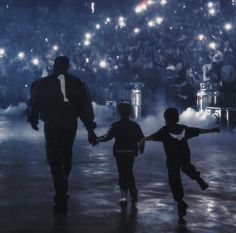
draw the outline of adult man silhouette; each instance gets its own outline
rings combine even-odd
[[[28,119],[33,129],[37,131],[39,118],[44,122],[44,132],[46,143],[46,150],[48,162],[50,166],[55,190],[54,204],[54,211],[59,212],[67,212],[67,201],[68,197],[67,193],[68,189],[68,178],[72,168],[72,149],[77,129],[77,119],[79,116],[88,132],[88,139],[90,144],[95,145],[97,140],[97,138],[94,132],[96,125],[94,121],[94,115],[89,94],[84,84],[76,77],[71,75],[67,72],[69,67],[69,59],[65,56],[60,56],[55,59],[52,74],[44,78],[39,79],[33,82],[31,86],[29,105],[29,110]]]

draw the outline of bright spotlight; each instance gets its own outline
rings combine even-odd
[[[108,16],[106,19],[107,24],[108,23],[112,22],[111,21],[111,20]]]
[[[124,21],[126,19],[122,16],[119,17],[119,22]]]
[[[39,66],[39,59],[37,58],[33,58],[35,59],[31,59],[33,60],[31,61],[33,65],[37,66],[38,64]]]
[[[122,28],[126,26],[126,23],[124,21],[120,21],[119,23],[119,27]]]
[[[96,24],[96,26],[95,26],[98,31],[101,27],[100,24]]]
[[[232,28],[233,27],[232,24],[228,23],[227,22],[224,26],[224,28],[226,31],[230,31]]]
[[[86,63],[89,63],[90,61],[90,59],[88,58],[86,58]]]
[[[107,63],[106,60],[101,60],[99,64],[100,67],[102,68],[106,68],[107,67]]]

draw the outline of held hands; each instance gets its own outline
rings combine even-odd
[[[139,148],[140,154],[143,154],[144,152],[145,146],[145,142],[146,138],[144,138],[140,140],[139,144]]]
[[[98,139],[94,131],[90,131],[89,133],[88,131],[88,138],[89,144],[93,145],[94,146],[98,144]]]
[[[31,127],[36,131],[38,131],[39,130],[38,125],[37,123],[31,123]]]

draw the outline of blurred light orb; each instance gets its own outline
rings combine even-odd
[[[91,39],[92,36],[91,33],[87,33],[86,32],[85,37],[87,40]]]
[[[202,34],[199,34],[198,37],[197,37],[199,41],[203,41],[205,38],[206,37]]]
[[[33,65],[37,66],[38,64],[39,66],[39,59],[37,58],[33,58],[35,59],[31,59],[33,60],[31,61]]]
[[[167,4],[167,0],[161,0],[160,3],[163,7],[164,6]]]
[[[5,55],[5,49],[4,48],[0,48],[0,57],[4,57]]]
[[[217,44],[215,42],[211,42],[210,44],[209,42],[209,46],[210,48],[215,50],[217,48]]]
[[[99,64],[100,67],[102,68],[106,68],[107,67],[107,63],[106,60],[101,60]]]
[[[211,16],[215,16],[216,15],[216,11],[215,8],[211,8],[210,10],[209,8],[209,13]]]
[[[227,31],[228,31],[232,30],[233,26],[231,25],[233,24],[227,23],[224,25],[224,29]]]
[[[149,21],[148,24],[149,27],[154,27],[155,25],[156,24],[152,21]]]
[[[54,51],[58,51],[59,49],[58,45],[54,45],[53,48]]]
[[[101,27],[100,24],[96,24],[96,26],[95,26],[98,31]]]
[[[160,24],[158,25],[162,24],[163,20],[164,20],[163,17],[157,17],[156,20],[157,24]]]
[[[23,60],[25,57],[25,53],[23,52],[19,52],[17,56],[19,58],[17,59]]]
[[[84,43],[85,46],[89,46],[91,44],[89,40],[85,40]]]
[[[208,2],[207,6],[208,4],[208,8],[210,8],[214,7],[214,3],[212,2]]]
[[[134,30],[133,30],[135,34],[137,34],[141,31],[140,30],[139,28],[134,28]]]

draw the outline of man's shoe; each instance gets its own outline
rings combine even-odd
[[[185,216],[187,212],[186,211],[188,207],[188,206],[184,201],[180,201],[180,203],[179,201],[177,205],[178,209],[178,214],[180,219]]]
[[[179,225],[184,226],[187,224],[186,220],[183,218],[179,218],[178,223]]]
[[[135,205],[138,201],[138,192],[136,191],[132,192],[130,192],[131,200],[132,205]]]

